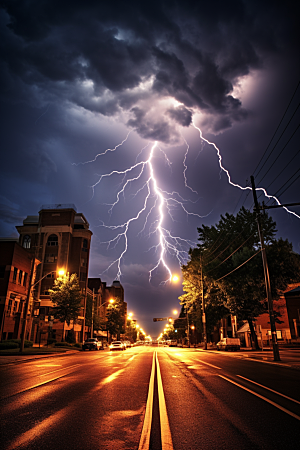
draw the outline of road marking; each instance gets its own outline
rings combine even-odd
[[[138,450],[149,450],[150,438],[152,420],[153,404],[154,385],[155,367],[155,351],[153,354],[152,366],[149,384],[148,396],[147,401],[145,414],[142,432],[139,445]]]
[[[218,375],[218,376],[235,385],[252,394],[262,399],[268,403],[272,405],[291,416],[300,421],[300,416],[297,415],[286,409],[282,407],[276,403],[257,393],[233,381],[228,378],[221,375]]]
[[[211,364],[203,361],[202,360],[198,360],[197,358],[197,362],[200,361],[202,363],[217,369],[221,370],[221,368]]]
[[[274,390],[258,383],[256,382],[239,375],[236,375],[239,377],[250,382],[259,386],[270,391],[287,399],[296,403],[300,404],[300,401],[298,401]]]
[[[80,366],[80,364],[76,364],[76,365],[69,366],[64,368],[54,370],[50,372],[43,374],[39,375],[40,377],[48,375],[58,371],[65,370],[67,370],[75,367]]]
[[[1,401],[2,400],[18,395],[25,393],[36,388],[37,388],[61,378],[66,376],[69,374],[65,374],[54,378],[40,383],[23,390],[17,392],[12,394],[5,397],[1,397]]]
[[[161,435],[162,450],[174,450],[172,440],[169,423],[166,406],[161,375],[160,368],[157,355],[157,352],[155,352],[156,357],[157,379],[158,390],[159,406],[160,417]]]
[[[111,382],[117,378],[125,369],[121,369],[111,375],[105,378],[100,384],[103,385]]]
[[[51,415],[35,426],[15,439],[7,448],[7,450],[13,450],[21,447],[35,440],[39,436],[50,429],[59,421],[63,421],[63,420],[70,409],[70,407],[68,406],[64,408]]]

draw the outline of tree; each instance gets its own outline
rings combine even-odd
[[[120,339],[120,333],[124,333],[125,317],[124,304],[119,298],[115,298],[114,303],[110,303],[107,308],[106,319],[107,317],[106,328],[109,332],[111,336],[116,335],[118,340]]]
[[[54,282],[53,289],[49,289],[50,297],[54,305],[53,310],[53,314],[56,319],[63,323],[66,322],[69,327],[71,320],[75,324],[78,316],[82,309],[82,294],[80,289],[79,282],[78,278],[76,274],[67,274],[57,278]]]
[[[253,343],[258,349],[257,337],[254,328],[254,322],[259,315],[267,311],[266,296],[263,267],[260,252],[260,244],[255,215],[243,207],[235,216],[226,213],[214,227],[203,226],[198,229],[200,243],[196,248],[190,250],[190,260],[187,265],[183,267],[184,280],[193,284],[195,292],[199,290],[199,281],[200,253],[202,257],[202,267],[204,282],[204,291],[207,316],[210,308],[217,312],[214,317],[226,312],[236,315],[238,319],[248,321]],[[261,216],[261,225],[265,241],[267,258],[269,265],[271,288],[273,300],[278,299],[289,283],[299,280],[300,264],[300,256],[292,252],[292,245],[286,240],[275,238],[276,224],[266,213]],[[193,289],[189,288],[186,299],[190,299],[194,302],[197,297],[193,293]]]

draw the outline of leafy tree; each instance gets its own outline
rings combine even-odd
[[[230,313],[236,315],[238,319],[248,321],[253,343],[258,348],[257,338],[254,328],[254,322],[259,315],[267,311],[266,296],[262,259],[259,251],[260,245],[255,214],[242,207],[236,216],[225,214],[215,226],[198,228],[200,242],[196,248],[190,250],[190,260],[187,265],[183,266],[184,288],[186,292],[181,300],[191,304],[199,303],[200,269],[200,255],[201,255],[207,318],[213,322],[220,316]],[[292,252],[292,245],[286,240],[275,238],[276,224],[268,214],[263,214],[261,218],[261,226],[265,240],[266,251],[269,267],[272,296],[273,300],[278,299],[289,283],[299,280],[300,266],[300,256]]]
[[[136,342],[137,338],[137,330],[135,322],[134,323],[131,319],[127,319],[126,328],[126,334],[127,338],[131,341]]]
[[[79,315],[82,309],[82,294],[80,289],[79,282],[78,278],[76,274],[68,274],[60,277],[54,281],[53,289],[49,289],[50,297],[54,305],[53,310],[53,316],[61,322],[66,322],[69,326],[71,321],[73,321],[73,324],[76,323],[78,315]]]
[[[106,316],[107,320],[106,324],[106,328],[109,332],[111,336],[116,335],[118,340],[120,339],[120,334],[125,332],[124,331],[124,326],[125,316],[124,305],[122,301],[118,298],[116,298],[114,302],[108,305],[107,310]]]

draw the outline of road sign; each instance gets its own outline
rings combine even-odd
[[[167,318],[153,318],[153,322],[161,321],[165,321],[169,319]]]

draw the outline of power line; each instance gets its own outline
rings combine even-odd
[[[260,249],[246,261],[239,266],[234,269],[230,272],[225,275],[217,280],[215,281],[217,282],[226,277],[244,265],[259,253],[261,252],[261,249]]]
[[[267,146],[265,151],[255,169],[253,173],[254,174],[259,166],[268,150],[268,149],[283,121],[294,98],[300,84],[300,79],[299,81],[294,92],[282,117],[272,137]],[[256,176],[257,177],[259,173],[262,169],[267,160],[265,161],[265,162]],[[273,149],[272,152],[274,149],[273,147]]]

